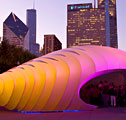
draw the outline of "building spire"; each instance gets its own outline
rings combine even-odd
[[[33,9],[35,9],[35,0],[33,0]]]
[[[96,8],[96,0],[94,0],[94,8]]]

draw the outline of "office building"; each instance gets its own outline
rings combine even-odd
[[[26,23],[29,29],[29,50],[31,53],[36,55],[37,57],[39,54],[39,44],[36,43],[36,10],[34,9],[28,9],[27,12],[27,16]]]
[[[15,45],[17,47],[22,47],[25,51],[25,49],[29,50],[29,30],[27,26],[13,13],[11,13],[4,22],[3,25],[3,40],[6,40],[10,43],[8,44]]]
[[[94,8],[92,7],[92,3],[80,4],[72,4],[67,6],[67,13],[68,11],[67,20],[67,47],[70,47],[78,45],[96,45],[109,46],[117,48],[117,33],[116,14],[116,7],[115,0],[99,0],[98,3],[98,8]],[[105,4],[105,2],[107,3],[108,1],[108,4]],[[113,15],[115,16],[112,16]]]
[[[54,51],[62,49],[62,44],[59,40],[55,35],[44,35],[44,39],[43,52],[44,55]]]
[[[117,22],[116,7],[116,0],[98,0],[98,8],[101,9],[99,8],[104,8],[106,12],[105,11],[106,15],[106,36],[107,46],[109,46],[117,48],[118,46],[118,40],[117,36],[118,38],[117,33]]]

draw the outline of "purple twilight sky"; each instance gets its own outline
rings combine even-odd
[[[89,3],[95,1],[93,0],[36,0],[35,3],[35,7],[37,11],[37,43],[39,43],[42,47],[43,45],[44,34],[55,34],[63,44],[63,48],[66,48],[66,34],[67,16],[67,4],[84,3]],[[1,0],[0,15],[0,36],[2,36],[3,28],[3,23],[4,21],[12,11],[14,13],[25,23],[26,23],[26,9],[30,9],[33,8],[33,0]],[[126,0],[116,0],[117,4],[117,15],[118,33],[118,37],[119,49],[126,50]]]

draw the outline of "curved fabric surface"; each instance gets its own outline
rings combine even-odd
[[[6,73],[0,74],[0,105],[10,110],[25,111],[52,111],[73,110],[77,110],[92,109],[96,107],[85,103],[80,99],[79,92],[80,88],[87,82],[89,81],[91,77],[100,72],[105,73],[103,72],[107,70],[120,69],[126,69],[126,52],[114,48],[99,46],[95,46],[77,46],[70,48],[65,49],[50,53],[41,57],[32,60],[7,71]]]

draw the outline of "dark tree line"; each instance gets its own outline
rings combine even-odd
[[[3,40],[0,45],[0,73],[7,71],[7,70],[12,68],[18,65],[28,61],[36,57],[36,56],[32,54],[27,50],[23,50],[20,46],[20,48],[15,47],[17,46],[11,45],[5,40]]]

